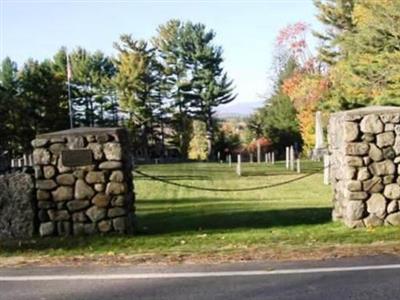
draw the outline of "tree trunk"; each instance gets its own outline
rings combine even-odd
[[[214,158],[213,148],[214,132],[212,116],[213,115],[209,114],[207,115],[206,126],[206,130],[207,148],[207,156],[209,161],[212,161]]]

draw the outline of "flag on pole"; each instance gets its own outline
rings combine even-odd
[[[69,82],[72,78],[72,69],[68,53],[67,56],[67,79]]]
[[[70,124],[70,128],[73,128],[74,124],[73,125],[74,120],[72,103],[71,94],[71,86],[70,81],[72,78],[72,70],[68,53],[66,53],[67,65],[67,81],[68,95],[69,113]]]

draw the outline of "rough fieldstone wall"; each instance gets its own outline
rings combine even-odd
[[[17,238],[27,238],[32,237],[34,230],[34,216],[35,216],[33,199],[34,187],[34,182],[32,177],[30,174],[20,173],[11,173],[13,174],[0,175],[0,239]]]
[[[39,222],[39,232],[41,236],[75,234],[73,235],[115,232],[125,233],[133,230],[134,206],[134,198],[132,176],[132,168],[129,139],[126,131],[122,129],[100,129],[80,128],[64,131],[41,135],[32,142],[36,183],[37,215]],[[92,156],[92,164],[83,166],[71,167],[63,165],[62,158],[66,150],[78,150],[80,149],[90,149]]]
[[[330,155],[331,179],[333,187],[333,220],[342,219],[347,226],[352,228],[365,226],[370,227],[385,225],[400,225],[400,164],[400,107],[370,107],[332,114],[328,129],[328,136]]]

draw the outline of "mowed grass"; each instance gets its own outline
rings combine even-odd
[[[206,255],[211,258],[216,255],[228,255],[232,253],[254,256],[258,251],[272,251],[276,253],[309,249],[317,250],[329,247],[356,246],[368,245],[373,243],[382,245],[397,243],[400,238],[400,229],[391,227],[351,230],[339,223],[331,223],[331,186],[323,185],[322,167],[320,163],[307,161],[302,164],[302,174],[286,170],[282,161],[274,165],[243,163],[242,168],[243,177],[235,175],[235,165],[230,167],[226,164],[210,163],[194,163],[143,165],[137,166],[140,172],[160,178],[160,181],[135,173],[137,232],[135,236],[113,235],[82,237],[36,238],[30,241],[5,243],[0,245],[0,255],[33,257],[52,256],[123,255],[157,255],[161,256],[188,255]],[[193,186],[201,189],[188,188],[183,186]],[[230,190],[232,191],[215,191],[215,189]]]

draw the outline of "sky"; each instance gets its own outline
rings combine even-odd
[[[172,0],[143,1],[135,0],[69,0],[0,0],[0,59],[8,56],[20,65],[29,58],[41,60],[52,57],[61,46],[66,46],[69,50],[81,46],[91,51],[100,50],[109,55],[114,55],[113,42],[117,41],[121,34],[130,33],[136,38],[148,39],[154,35],[159,24],[173,18],[203,23],[217,34],[215,43],[222,46],[224,53],[224,66],[229,75],[234,81],[238,97],[234,102],[239,104],[258,102],[271,90],[272,84],[269,79],[274,49],[274,41],[279,30],[286,25],[299,21],[307,22],[313,28],[321,28],[315,16],[316,11],[311,0]]]

